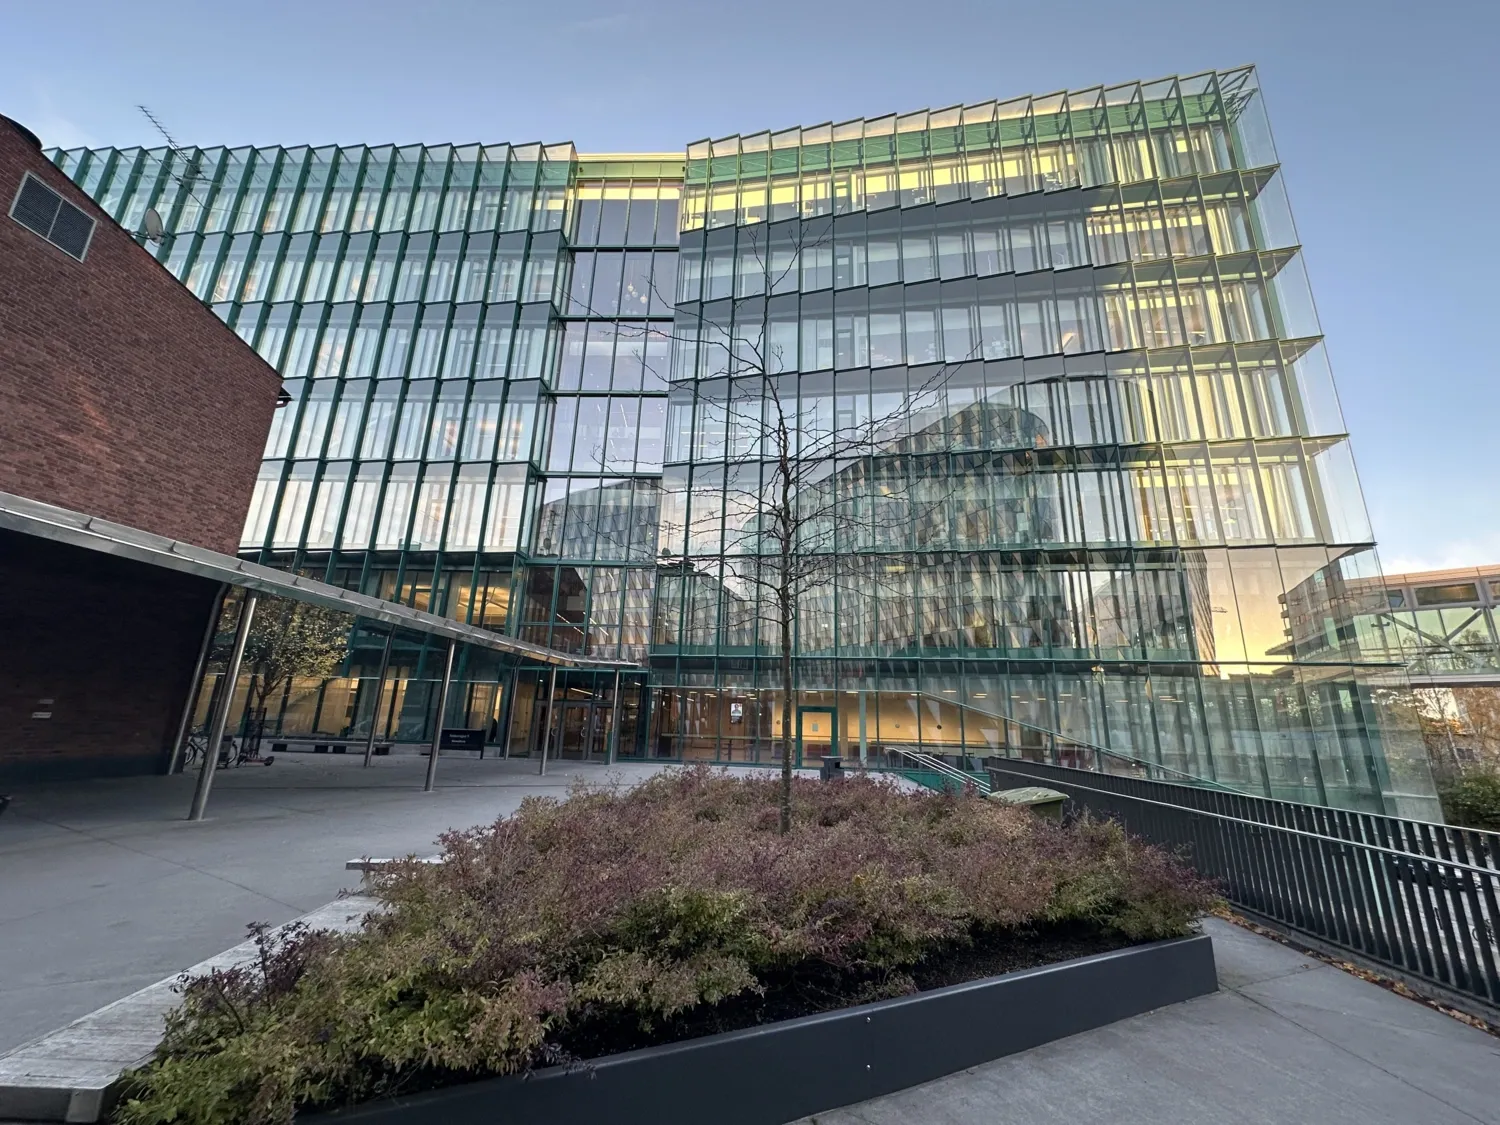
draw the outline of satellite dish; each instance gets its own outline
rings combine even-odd
[[[148,208],[144,215],[145,230],[147,239],[154,243],[160,243],[164,235],[164,224],[159,212],[153,208]]]

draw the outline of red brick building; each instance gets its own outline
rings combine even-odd
[[[235,552],[280,387],[280,377],[44,157],[35,136],[0,116],[0,422],[0,493],[22,496],[224,553]],[[152,772],[164,766],[218,587],[213,582],[10,532],[0,532],[0,777],[38,778]]]

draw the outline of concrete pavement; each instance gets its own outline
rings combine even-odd
[[[360,878],[343,865],[354,857],[432,853],[438,833],[507,815],[530,793],[562,796],[576,779],[638,781],[660,767],[637,763],[611,767],[556,762],[542,779],[530,761],[441,760],[437,792],[422,793],[423,758],[392,756],[363,771],[357,757],[287,755],[268,768],[243,767],[220,775],[205,823],[185,822],[193,778],[137,778],[22,789],[0,823],[0,1051],[7,1050],[236,945],[250,920],[278,923],[322,906]],[[1209,920],[1223,991],[802,1123],[824,1125],[1011,1125],[1141,1122],[1156,1125],[1287,1125],[1310,1121],[1325,1125],[1500,1125],[1500,1040],[1226,922]]]
[[[805,1119],[800,1125],[1112,1125],[1497,1125],[1500,1121],[1500,1039],[1226,922],[1209,919],[1222,991],[1076,1036],[885,1097]]]
[[[359,887],[360,874],[344,870],[350,858],[433,853],[440,832],[492,821],[515,810],[528,793],[562,797],[577,779],[638,781],[660,767],[635,762],[611,767],[557,761],[539,778],[536,762],[442,758],[435,792],[421,792],[425,758],[412,756],[377,757],[366,771],[356,756],[280,755],[272,767],[243,767],[218,773],[205,822],[184,821],[193,788],[193,776],[127,778],[13,789],[14,803],[0,820],[0,1051],[5,1051],[243,941],[249,921],[280,923],[325,905],[343,889]]]

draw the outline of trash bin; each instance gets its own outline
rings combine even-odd
[[[1030,786],[992,792],[988,795],[988,799],[1005,805],[1029,808],[1040,815],[1052,820],[1061,821],[1064,802],[1068,799],[1067,794],[1056,790],[1037,786]]]
[[[840,756],[829,755],[823,757],[819,773],[820,779],[825,781],[840,779],[843,775]]]

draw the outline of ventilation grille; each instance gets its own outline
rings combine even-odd
[[[24,178],[10,211],[11,217],[79,261],[84,260],[96,223],[93,219],[28,172]]]

